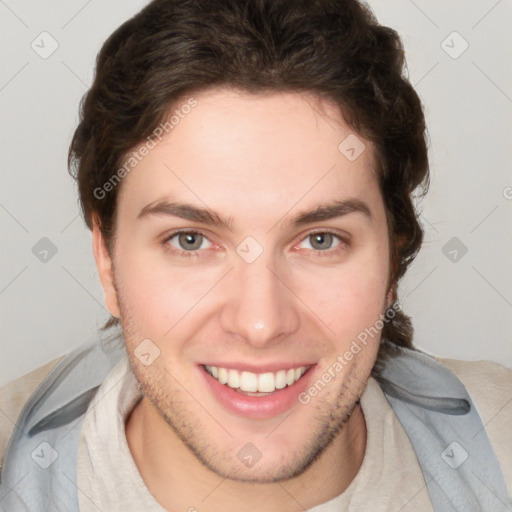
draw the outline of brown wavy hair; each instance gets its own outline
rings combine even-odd
[[[357,133],[373,142],[381,191],[385,205],[390,239],[391,274],[389,280],[395,301],[398,283],[422,245],[423,233],[411,194],[419,187],[425,195],[429,186],[426,125],[420,99],[407,78],[403,46],[396,31],[378,23],[368,6],[356,0],[154,0],[120,27],[106,40],[97,57],[94,82],[80,103],[80,119],[69,149],[68,169],[77,182],[81,209],[87,226],[92,229],[92,213],[97,211],[102,232],[111,255],[115,236],[116,200],[121,184],[100,197],[96,193],[119,169],[130,150],[148,138],[173,106],[184,97],[219,85],[253,93],[276,92],[296,92],[313,93],[338,105],[346,123]],[[411,319],[402,311],[396,311],[394,317],[383,325],[379,361],[395,352],[394,347],[412,347],[413,330]],[[100,330],[119,325],[119,320],[112,316]]]

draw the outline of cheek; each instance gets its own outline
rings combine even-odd
[[[311,308],[330,328],[333,337],[348,343],[366,329],[374,326],[385,309],[386,303],[387,281],[389,266],[385,256],[387,248],[369,252],[344,265],[322,271],[322,275],[309,275],[307,285],[304,289],[303,296],[311,298],[309,304]]]
[[[116,278],[118,285],[118,296],[121,307],[139,327],[153,334],[166,332],[196,306],[218,277],[212,272],[194,272],[179,266],[174,266],[164,260],[148,261],[142,255],[132,254],[116,265]]]

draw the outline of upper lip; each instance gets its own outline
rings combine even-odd
[[[274,373],[280,370],[286,370],[299,368],[304,366],[308,368],[316,363],[306,362],[292,362],[294,363],[289,362],[270,362],[266,364],[260,365],[238,362],[214,362],[202,363],[203,366],[207,365],[220,368],[233,369],[240,372],[245,371],[251,372],[257,374],[273,372]]]

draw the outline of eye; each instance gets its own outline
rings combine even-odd
[[[312,249],[317,252],[325,252],[333,248],[339,248],[347,243],[341,236],[335,233],[327,231],[311,233],[298,245],[303,248],[305,247],[301,244],[305,243],[310,246],[305,248]],[[337,239],[339,242],[335,243]],[[332,252],[338,252],[336,250]]]
[[[188,230],[181,230],[173,233],[164,239],[162,243],[172,254],[179,256],[187,257],[200,256],[200,251],[211,248],[213,244],[205,235],[198,231]],[[315,254],[324,255],[329,255],[336,254],[346,249],[349,245],[349,241],[338,234],[330,231],[320,231],[308,234],[297,246],[301,248],[311,249]]]
[[[195,251],[202,249],[207,249],[211,247],[211,243],[202,233],[195,231],[180,231],[172,234],[164,240],[165,245],[168,243],[177,249],[188,252]],[[205,242],[210,245],[203,246]]]

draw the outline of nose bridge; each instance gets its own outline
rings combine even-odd
[[[299,318],[293,294],[287,288],[278,272],[274,269],[273,258],[264,252],[256,260],[250,263],[241,258],[236,262],[227,285],[227,299],[222,312],[222,325],[225,331],[240,335],[249,343],[256,346],[263,346],[280,336],[294,332],[299,326]]]

